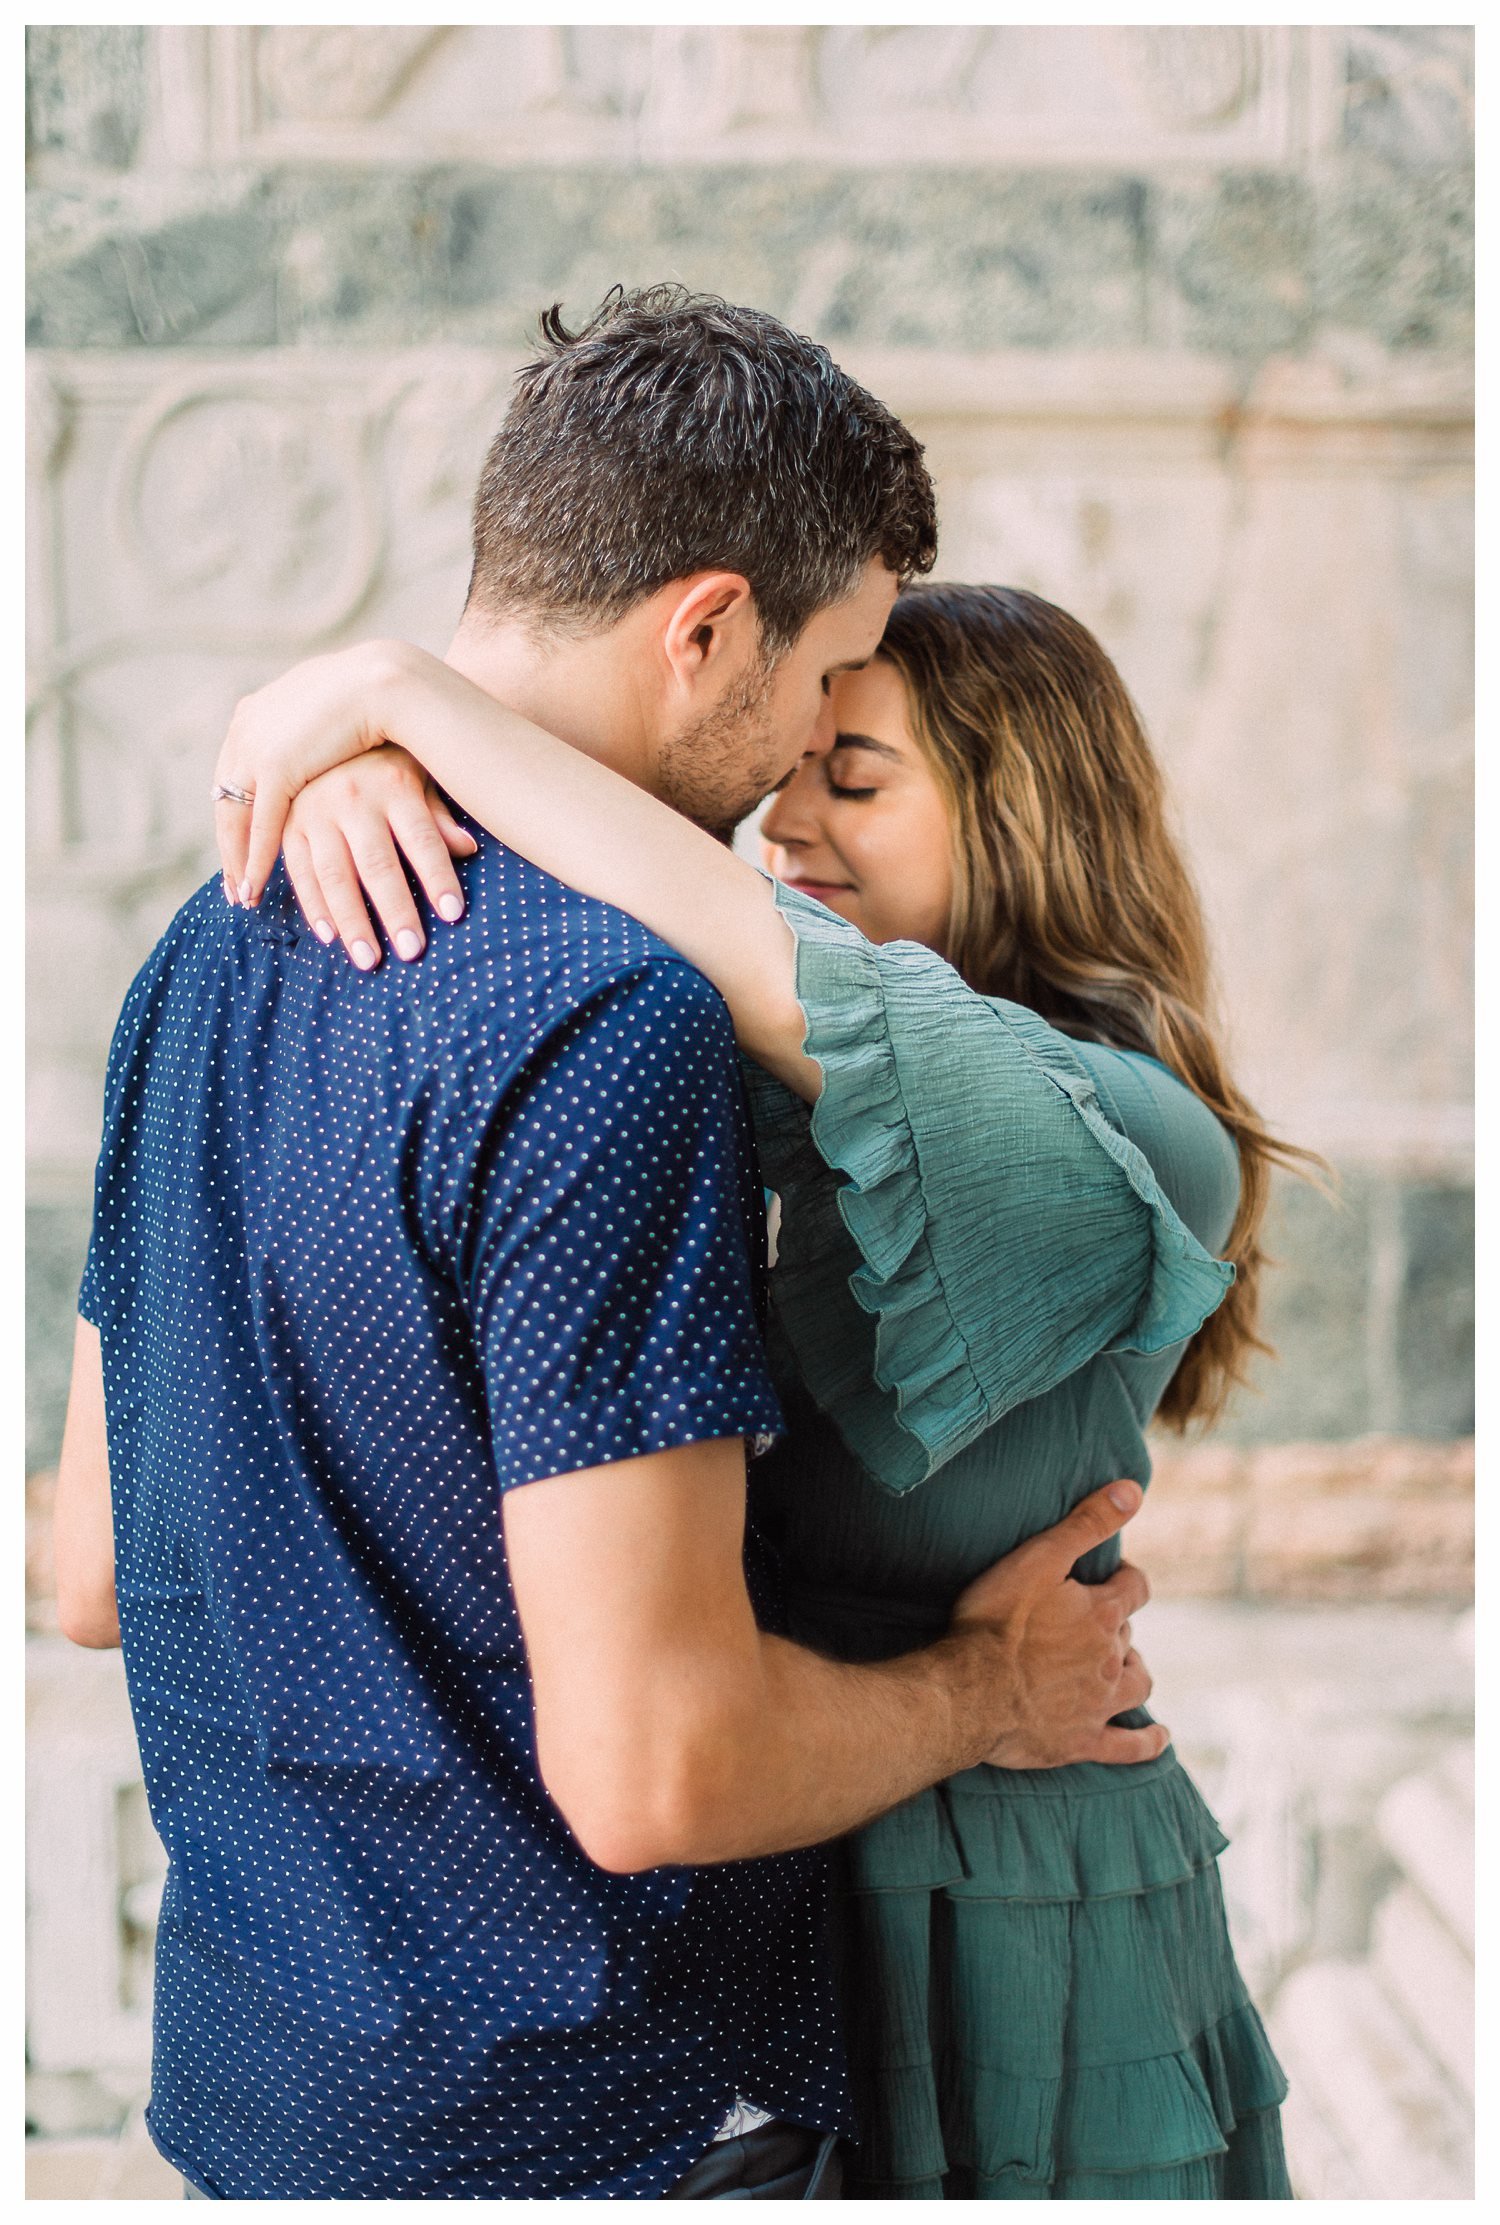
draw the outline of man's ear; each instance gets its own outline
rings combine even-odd
[[[711,668],[737,664],[758,646],[759,627],[753,594],[748,580],[741,574],[726,571],[699,574],[668,593],[677,599],[670,602],[660,643],[674,678],[685,689],[694,689]]]

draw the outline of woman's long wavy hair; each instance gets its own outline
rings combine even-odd
[[[1263,1225],[1272,1165],[1318,1164],[1314,1155],[1274,1137],[1230,1077],[1220,1042],[1201,904],[1167,819],[1163,782],[1135,707],[1109,656],[1077,619],[1031,593],[1004,588],[919,582],[898,597],[879,651],[903,676],[915,727],[948,802],[955,838],[955,892],[945,954],[973,989],[1025,1005],[1064,1030],[1159,1059],[1193,1090],[1233,1136],[1240,1159],[1240,1201],[1225,1249],[1237,1276],[1223,1303],[1194,1336],[1161,1402],[1157,1417],[1178,1430],[1217,1418],[1253,1350],[1270,1350],[1258,1332]]]

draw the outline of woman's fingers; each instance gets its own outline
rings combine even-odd
[[[449,846],[430,800],[403,795],[393,801],[389,815],[393,832],[435,911],[445,920],[455,921],[463,915],[464,903],[462,888],[454,868]],[[455,823],[453,829],[469,847],[456,854],[467,855],[473,850],[473,843]]]
[[[244,880],[249,848],[249,832],[250,810],[224,798],[214,803],[215,831],[226,896],[232,901],[238,901],[238,892]]]
[[[249,823],[247,851],[242,880],[238,888],[240,900],[252,905],[258,904],[282,844],[292,798],[279,781],[264,781],[255,789],[253,806],[239,808]]]
[[[289,827],[283,852],[289,880],[307,925],[325,945],[335,941],[336,933],[327,899],[324,895],[308,842],[300,833]]]
[[[420,956],[427,941],[421,919],[397,845],[397,838],[391,822],[385,815],[371,813],[358,817],[345,833],[353,865],[399,956],[408,961]]]
[[[371,970],[381,961],[379,943],[364,902],[358,873],[345,836],[334,826],[310,831],[308,842],[313,870],[324,901],[327,916],[354,963],[363,970]]]
[[[478,842],[458,821],[437,789],[429,780],[426,791],[428,807],[439,832],[452,856],[465,858],[477,854]]]

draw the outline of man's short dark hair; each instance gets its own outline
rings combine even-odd
[[[866,563],[877,557],[903,582],[933,565],[936,537],[935,500],[919,442],[888,410],[841,371],[824,349],[765,314],[671,285],[630,292],[616,288],[578,331],[569,332],[556,305],[542,318],[542,353],[519,373],[508,414],[488,454],[476,497],[470,607],[496,616],[529,615],[547,624],[593,632],[675,579],[719,567],[743,574],[752,587],[768,654],[790,646],[816,611],[854,591]]]

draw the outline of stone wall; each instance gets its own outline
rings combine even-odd
[[[46,1529],[109,1030],[131,974],[212,858],[204,789],[232,699],[301,653],[381,629],[442,646],[463,593],[468,493],[538,309],[667,276],[763,305],[823,339],[927,441],[943,504],[942,572],[1029,585],[1079,612],[1117,657],[1159,744],[1213,928],[1239,1072],[1270,1118],[1338,1168],[1338,1200],[1287,1182],[1273,1207],[1269,1361],[1206,1446],[1166,1446],[1134,1549],[1175,1604],[1149,1639],[1167,1717],[1237,1841],[1225,1875],[1248,1971],[1267,2000],[1290,1972],[1364,1954],[1390,1865],[1374,1820],[1383,1793],[1465,1732],[1467,1672],[1447,1638],[1471,1574],[1472,1376],[1469,926],[1472,35],[1461,27],[92,27],[28,31],[30,748],[29,1404],[34,1750],[32,2105],[44,2131],[100,2133],[144,2082],[157,1851],[146,1825],[117,1658],[76,1655],[52,1631]],[[1364,2191],[1313,2161],[1304,2192]]]
[[[944,571],[1027,583],[1078,610],[1116,654],[1159,740],[1213,923],[1242,1075],[1270,1115],[1338,1164],[1342,1203],[1289,1184],[1278,1201],[1270,1330],[1281,1351],[1225,1427],[1234,1442],[1463,1434],[1471,1425],[1467,923],[1469,733],[1469,35],[1459,28],[310,28],[36,28],[29,33],[32,365],[32,1464],[53,1458],[108,1028],[133,969],[210,859],[203,782],[232,696],[304,650],[382,627],[441,645],[463,588],[466,497],[531,319],[553,297],[582,308],[613,282],[674,276],[764,304],[821,336],[921,431],[941,485]]]

